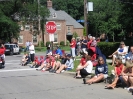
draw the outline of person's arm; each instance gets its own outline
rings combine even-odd
[[[98,66],[96,66],[95,71],[95,75],[98,75],[99,74],[98,70]]]
[[[114,68],[115,74],[117,76],[118,76],[117,73],[117,67]]]
[[[124,48],[123,52],[119,53],[122,55],[126,55],[128,51],[126,46],[125,48],[124,46]]]
[[[104,65],[104,74],[108,74],[108,65],[106,65],[108,64]]]
[[[129,70],[126,70],[129,68],[125,68],[124,65],[121,73],[122,76],[126,76],[127,74],[125,73]]]
[[[87,40],[83,41],[82,40],[82,44],[88,45],[87,44]]]
[[[128,74],[128,76],[133,76],[133,66],[131,72],[131,73]]]
[[[88,66],[89,64],[87,61],[83,67],[84,68]]]
[[[71,58],[70,61],[68,65],[66,66],[71,67],[72,63],[73,65],[73,60]]]

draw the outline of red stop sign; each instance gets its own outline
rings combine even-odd
[[[54,34],[55,33],[57,28],[56,29],[56,25],[54,21],[48,21],[46,24],[46,32],[50,34]]]

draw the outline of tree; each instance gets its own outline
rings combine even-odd
[[[122,29],[122,25],[120,24],[118,20],[119,20],[119,16],[122,14],[121,11],[122,6],[120,2],[117,0],[113,1],[115,0],[91,0],[94,4],[94,10],[93,12],[89,12],[89,17],[88,17],[91,29],[90,31],[95,35],[97,35],[97,36],[103,33],[105,33],[107,35],[111,36],[113,40],[114,42],[115,40],[114,41],[115,32],[116,31],[120,30]]]

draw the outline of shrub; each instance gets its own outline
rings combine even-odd
[[[98,46],[102,52],[106,57],[110,55],[115,51],[117,50],[120,44],[119,42],[100,42],[99,41]]]
[[[67,39],[66,45],[69,46],[70,44],[70,43]]]
[[[64,40],[63,42],[62,40],[60,43],[61,46],[64,46],[65,44]]]

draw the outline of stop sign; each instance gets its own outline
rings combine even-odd
[[[50,34],[54,34],[56,32],[57,28],[56,27],[56,23],[53,21],[48,21],[46,24],[46,32]]]

